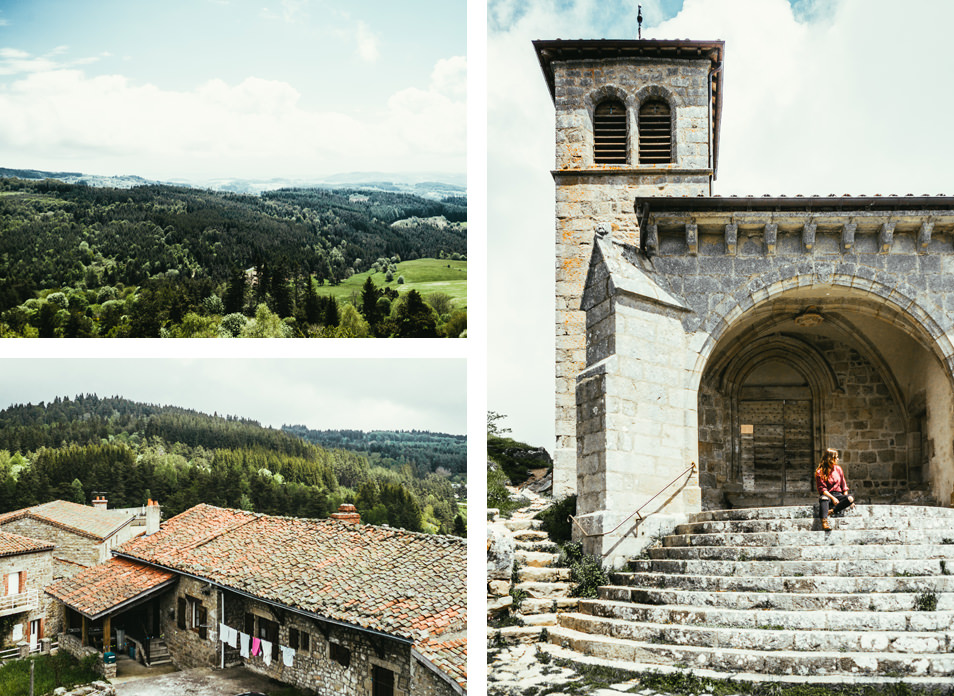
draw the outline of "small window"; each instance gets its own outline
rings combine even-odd
[[[626,165],[627,161],[627,119],[624,105],[619,100],[609,99],[601,102],[597,105],[594,116],[594,162],[600,164]]]
[[[246,613],[244,619],[244,631],[247,635],[251,636],[255,636],[255,615],[251,613]]]
[[[277,659],[279,652],[279,624],[273,621],[260,617],[258,619],[258,632],[257,637],[271,642],[271,647],[272,659]]]
[[[387,669],[375,665],[373,668],[373,685],[372,696],[393,696],[394,692],[394,673]]]
[[[340,645],[330,641],[329,646],[329,657],[340,664],[345,668],[349,667],[350,663],[351,651],[348,649]]]
[[[639,164],[667,164],[672,162],[672,133],[671,114],[669,106],[666,102],[659,100],[651,100],[646,102],[640,107],[638,128],[639,136]]]
[[[310,642],[308,633],[304,631],[300,631],[296,628],[289,628],[289,647],[296,650],[308,651]]]

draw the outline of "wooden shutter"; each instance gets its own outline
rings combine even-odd
[[[393,696],[394,692],[394,673],[387,669],[375,665],[373,668],[373,696]]]
[[[208,614],[207,610],[204,606],[200,605],[198,609],[198,631],[200,639],[206,639],[208,632]]]
[[[180,629],[186,629],[186,617],[187,605],[185,597],[177,597],[177,627]]]
[[[594,116],[594,161],[598,164],[606,164],[625,165],[627,161],[627,119],[624,105],[619,100],[605,100],[597,106]]]
[[[668,104],[659,100],[646,101],[640,108],[638,128],[639,138],[639,164],[667,164],[672,162],[672,132],[671,113]]]
[[[25,571],[21,571],[19,577],[20,579],[18,591],[21,593],[25,592],[27,588],[27,572]]]

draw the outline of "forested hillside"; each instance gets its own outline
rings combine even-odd
[[[288,189],[255,196],[160,185],[123,189],[90,187],[59,182],[0,178],[0,335],[54,337],[338,336],[369,335],[368,323],[356,309],[332,297],[320,296],[316,289],[367,271],[387,272],[403,261],[427,258],[463,258],[466,253],[466,201],[457,196],[438,202],[410,195],[378,191]],[[386,301],[388,313],[412,312],[398,286]],[[441,317],[435,311],[433,335],[440,335]]]
[[[464,534],[465,525],[459,511],[451,472],[457,461],[452,455],[445,466],[432,459],[420,465],[411,457],[386,461],[344,448],[324,448],[288,433],[232,416],[209,415],[186,409],[133,402],[125,399],[84,395],[37,404],[15,405],[0,411],[0,513],[57,498],[88,504],[92,491],[105,492],[112,507],[138,506],[150,498],[160,500],[164,516],[174,515],[200,502],[279,515],[326,517],[343,502],[354,502],[366,523],[388,524],[418,531]]]
[[[283,431],[323,447],[334,449],[343,449],[365,453],[376,463],[380,462],[389,467],[409,463],[413,464],[423,475],[442,470],[447,472],[455,482],[466,483],[467,447],[466,436],[415,430],[401,431],[312,430],[303,425],[283,426]]]

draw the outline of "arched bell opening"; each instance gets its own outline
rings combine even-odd
[[[861,502],[951,504],[954,486],[954,445],[951,438],[954,401],[950,369],[937,358],[936,344],[921,325],[900,309],[864,292],[838,286],[811,286],[780,294],[742,313],[718,338],[703,371],[698,394],[700,481],[703,509],[801,504],[815,502],[812,472],[826,446],[838,449],[850,484]]]

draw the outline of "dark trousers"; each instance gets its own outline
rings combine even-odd
[[[832,513],[836,513],[848,507],[852,504],[848,493],[832,492],[832,494],[838,501],[837,505],[831,510]],[[829,506],[832,504],[828,497],[824,496],[820,496],[820,519],[827,519],[829,515]]]

